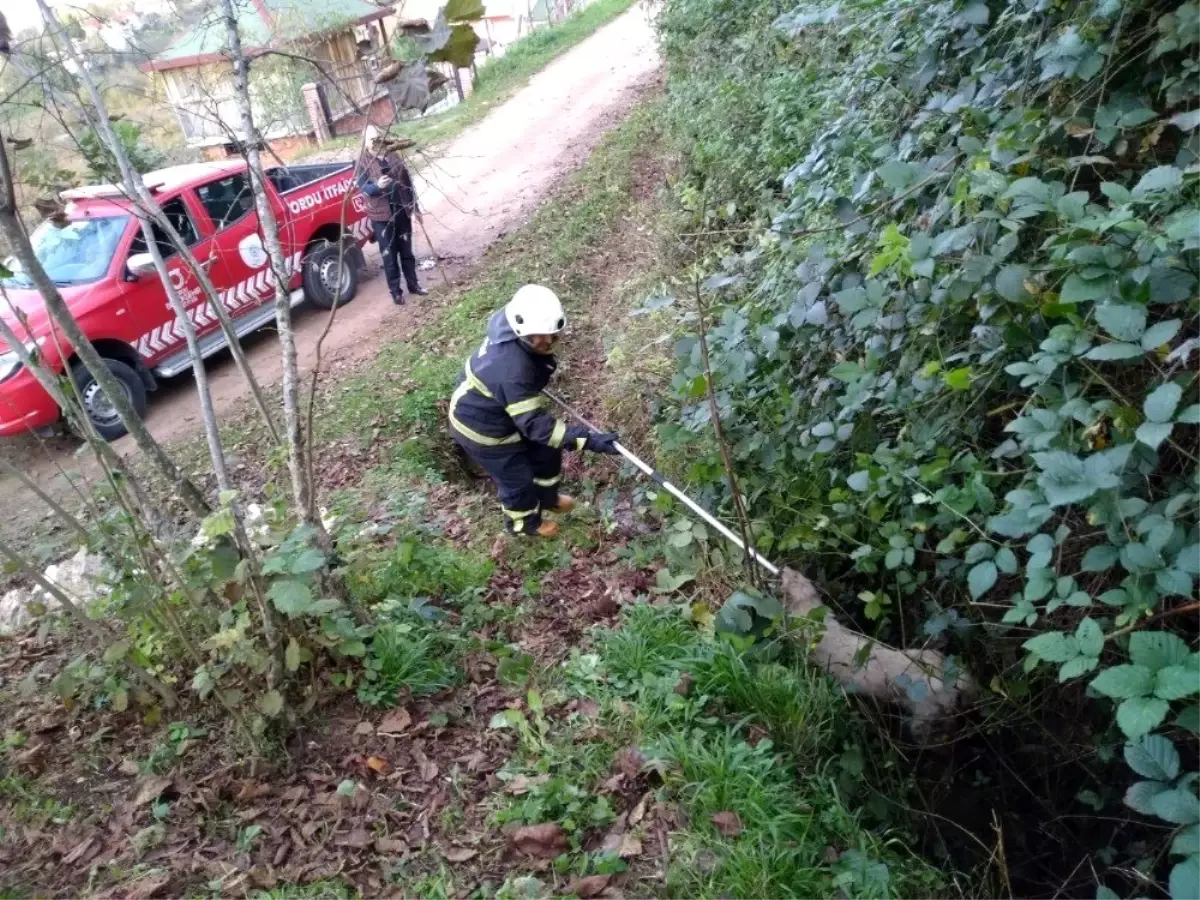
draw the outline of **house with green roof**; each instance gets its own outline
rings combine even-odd
[[[393,112],[387,91],[372,84],[372,72],[378,57],[387,55],[388,34],[384,20],[395,11],[363,0],[235,0],[242,48],[252,58],[250,88],[256,122],[271,147],[285,157],[309,142],[361,130],[368,120],[391,121]],[[207,158],[218,158],[232,153],[243,136],[234,95],[234,82],[225,25],[213,3],[198,22],[141,67],[161,80],[188,147],[200,149]]]

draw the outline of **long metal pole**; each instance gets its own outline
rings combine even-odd
[[[779,568],[764,558],[755,549],[747,549],[743,541],[732,531],[653,468],[620,443],[615,443],[615,448],[623,457],[682,503],[696,515],[719,532],[725,538],[745,553],[771,575],[779,576],[780,572]],[[543,391],[547,396],[561,407],[569,414],[594,431],[602,430],[592,423],[550,391]]]

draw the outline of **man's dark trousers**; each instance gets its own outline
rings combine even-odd
[[[400,211],[394,210],[391,220],[386,222],[372,221],[374,234],[380,250],[387,282],[393,298],[400,298],[403,294],[401,283],[401,275],[410,293],[416,293],[419,287],[412,241],[412,223],[410,217]]]

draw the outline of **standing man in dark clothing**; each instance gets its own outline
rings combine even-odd
[[[394,152],[384,152],[382,145],[383,133],[375,125],[367,125],[364,150],[357,167],[356,185],[367,198],[366,210],[380,250],[387,282],[394,303],[400,305],[404,303],[401,275],[410,294],[421,296],[429,292],[419,284],[413,250],[413,219],[423,221],[410,173],[399,155]]]
[[[509,533],[552,538],[559,531],[557,522],[543,521],[543,513],[566,513],[575,507],[574,499],[558,490],[562,480],[562,452],[568,450],[616,454],[617,434],[595,432],[556,418],[547,410],[548,399],[543,392],[557,366],[553,351],[566,320],[559,298],[545,286],[527,285],[520,288],[505,307],[491,315],[483,344],[466,362],[461,380],[450,401],[449,417],[452,434],[459,445],[495,482]]]

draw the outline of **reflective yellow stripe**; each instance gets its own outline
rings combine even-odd
[[[514,520],[521,520],[527,517],[535,514],[539,511],[538,507],[528,510],[514,510],[501,506],[503,512],[510,518]]]
[[[471,369],[469,358],[465,365],[465,383],[488,399],[495,399],[492,393],[481,380],[477,378]]]
[[[455,410],[458,402],[471,387],[465,380],[455,391],[451,399],[449,414],[449,419],[452,426],[462,436],[475,443],[486,446],[497,446],[511,444],[520,442],[522,436],[516,432],[502,438],[491,437],[477,432],[461,423],[455,415]]]
[[[587,440],[586,437],[580,437],[576,439],[576,451],[581,452],[585,449]]]
[[[555,425],[549,440],[549,446],[553,448],[560,448],[565,437],[567,429],[565,422],[561,420],[556,420]]]
[[[505,411],[513,418],[536,410],[546,405],[546,398],[540,395],[505,406]]]
[[[562,474],[549,478],[534,478],[533,482],[536,486],[545,487],[552,487],[558,485],[562,480]]]

